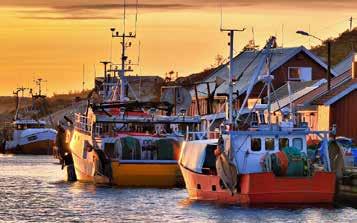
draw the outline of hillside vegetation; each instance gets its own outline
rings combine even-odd
[[[85,91],[79,92],[70,92],[67,94],[55,94],[51,97],[47,97],[44,104],[47,113],[53,113],[60,110],[72,105],[76,100],[82,100],[86,98],[89,92],[89,90]],[[0,122],[6,121],[10,121],[13,117],[15,113],[16,107],[16,98],[13,96],[0,96]],[[32,99],[28,97],[21,98],[20,104],[22,109],[26,107],[30,107],[32,104]],[[45,114],[39,114],[39,117],[47,115]]]
[[[311,51],[323,58],[327,61],[327,42],[331,40],[331,61],[333,65],[337,64],[345,58],[349,53],[353,51],[357,51],[357,27],[352,30],[351,31],[347,30],[339,35],[338,37],[329,39],[324,41],[322,45],[316,46],[311,48]]]

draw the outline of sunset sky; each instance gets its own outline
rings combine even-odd
[[[111,39],[110,27],[122,28],[122,8],[123,0],[0,0],[0,73],[1,77],[0,95],[10,95],[15,88],[21,85],[33,87],[34,78],[41,77],[47,80],[48,94],[55,92],[60,93],[81,89],[83,63],[86,67],[85,80],[87,88],[92,88],[96,65],[96,74],[101,76],[103,68],[98,61],[110,59]],[[214,59],[217,54],[228,56],[227,35],[219,31],[220,19],[220,0],[139,0],[139,12],[137,28],[137,37],[128,53],[133,62],[137,61],[140,41],[141,45],[140,66],[135,67],[134,74],[164,76],[165,72],[175,69],[181,76],[200,71],[214,63]],[[238,34],[235,39],[235,49],[237,53],[252,37],[252,27],[254,27],[256,43],[261,46],[272,35],[276,35],[280,45],[289,46],[305,45],[307,47],[318,44],[315,40],[296,35],[295,31],[301,29],[315,34],[321,38],[334,37],[349,28],[349,17],[357,17],[357,1],[352,0],[222,0],[223,22],[225,27],[248,28],[245,32]],[[128,5],[127,31],[134,31],[135,0],[127,0]],[[113,61],[119,63],[119,39],[114,39],[113,44]],[[282,35],[282,26],[284,26],[284,35]],[[357,20],[353,21],[357,27]]]

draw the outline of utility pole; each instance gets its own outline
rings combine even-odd
[[[327,75],[327,89],[329,92],[331,85],[331,52],[331,41],[330,39],[326,41],[327,43],[328,53],[327,51],[328,57],[328,62]],[[295,33],[305,36],[312,37],[316,39],[321,41],[323,44],[325,41],[318,37],[307,32],[300,30],[299,30]]]
[[[350,31],[352,31],[353,23],[353,17],[351,16],[349,20],[350,24]]]
[[[233,110],[233,63],[234,39],[234,33],[237,32],[241,32],[245,30],[245,28],[241,29],[225,29],[221,28],[220,31],[223,32],[228,32],[228,36],[230,37],[230,41],[228,44],[230,47],[229,51],[230,56],[228,57],[230,58],[229,65],[229,83],[228,102],[228,112],[226,112],[226,120],[228,120],[228,124],[231,125],[233,124],[233,116],[232,118]]]
[[[327,90],[330,91],[331,87],[331,40],[327,40],[328,54],[328,63],[327,78]]]

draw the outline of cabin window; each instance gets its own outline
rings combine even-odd
[[[294,147],[300,150],[300,152],[303,148],[303,140],[300,138],[294,138],[293,141],[293,147]]]
[[[36,135],[32,135],[34,136],[31,136],[27,138],[29,142],[30,141],[33,141],[38,139]]]
[[[87,154],[88,152],[86,147],[84,146],[83,145],[83,150],[82,157],[83,159],[87,159]]]
[[[261,139],[259,138],[252,138],[251,141],[251,151],[261,151]]]
[[[287,147],[289,147],[289,139],[287,138],[280,138],[279,141],[279,150],[281,151],[283,149]]]
[[[92,145],[87,141],[89,140],[85,140],[83,144],[83,151],[82,155],[83,159],[87,159],[87,156],[89,150],[90,152],[93,148]]]
[[[274,138],[266,138],[265,141],[265,150],[268,151],[274,151],[275,147],[275,142]]]
[[[22,130],[26,129],[26,125],[23,125],[20,124],[16,125],[16,127],[17,130]]]
[[[288,80],[297,81],[311,81],[312,79],[312,68],[310,67],[289,67],[288,70]]]

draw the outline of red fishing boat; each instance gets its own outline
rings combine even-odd
[[[270,102],[270,89],[273,77],[269,72],[269,66],[272,56],[269,49],[276,44],[274,36],[268,42],[262,52],[261,62],[259,63],[246,91],[246,96],[237,116],[233,118],[232,99],[228,106],[228,116],[225,124],[226,128],[222,129],[219,139],[213,140],[206,140],[186,141],[182,149],[179,163],[190,199],[195,200],[240,204],[280,204],[333,203],[335,188],[335,173],[331,170],[328,137],[334,131],[310,131],[305,123],[296,119],[292,110],[284,117],[282,121],[273,123],[271,119]],[[264,83],[268,93],[268,102],[264,109],[259,110],[254,106],[243,124],[241,114],[247,103],[248,98],[258,78]],[[315,159],[307,158],[307,139],[310,134],[317,135],[320,139],[319,158]],[[229,98],[232,98],[232,75],[230,71]],[[255,116],[254,126],[250,121],[249,116]],[[186,138],[196,138],[194,133],[190,133],[194,136]],[[264,68],[265,74],[260,73]]]

